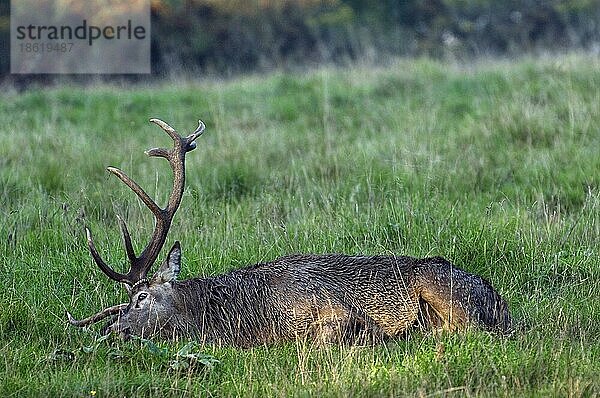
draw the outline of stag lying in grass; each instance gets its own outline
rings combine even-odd
[[[404,256],[322,255],[292,255],[212,277],[177,280],[181,265],[181,250],[179,242],[175,242],[161,266],[151,278],[147,276],[164,244],[174,215],[180,203],[184,189],[185,169],[185,154],[196,147],[195,140],[205,130],[202,121],[192,134],[182,138],[169,124],[157,119],[150,119],[174,139],[173,149],[155,148],[146,152],[149,156],[162,157],[169,161],[174,175],[173,188],[165,208],[160,208],[139,185],[118,169],[109,167],[109,171],[123,181],[155,215],[156,223],[151,239],[138,257],[134,252],[129,232],[124,221],[118,217],[126,253],[131,266],[126,274],[118,273],[105,263],[95,248],[90,231],[86,228],[88,246],[94,261],[108,277],[126,286],[130,302],[110,307],[84,320],[76,320],[67,312],[69,322],[76,326],[86,326],[111,316],[106,330],[126,337],[130,336],[174,338],[191,337],[206,343],[246,347],[297,339],[313,339],[319,342],[374,342],[403,333],[412,328],[457,330],[473,326],[505,332],[512,326],[506,302],[485,279],[457,268],[441,257],[418,259]]]

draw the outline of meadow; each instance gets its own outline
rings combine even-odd
[[[424,59],[398,60],[384,67],[321,68],[309,72],[246,76],[224,81],[181,79],[149,85],[93,84],[87,87],[67,85],[18,93],[7,90],[0,99],[0,396],[105,397],[128,396],[595,396],[600,394],[600,68],[597,56],[568,55],[514,60],[483,60],[470,64],[450,64]],[[518,327],[508,338],[476,330],[458,334],[416,332],[375,347],[345,346],[320,347],[304,341],[250,349],[202,347],[192,342],[126,341],[100,335],[98,326],[80,330],[66,324],[65,309],[80,318],[127,299],[124,289],[104,276],[89,257],[83,225],[93,230],[97,247],[109,263],[126,266],[115,213],[127,219],[136,249],[144,246],[153,228],[151,214],[122,183],[105,171],[106,166],[121,167],[162,204],[170,193],[171,173],[166,162],[143,155],[147,148],[170,145],[169,137],[147,121],[150,117],[162,118],[184,134],[193,131],[200,117],[208,126],[195,151],[187,155],[187,188],[165,247],[180,239],[183,250],[182,278],[211,275],[292,253],[404,254],[421,257],[438,255],[491,281],[508,302]]]

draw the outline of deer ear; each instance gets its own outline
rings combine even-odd
[[[180,271],[181,257],[181,250],[179,241],[176,241],[172,248],[171,248],[167,257],[152,278],[152,282],[162,283],[166,282],[170,282],[176,280],[178,276]]]

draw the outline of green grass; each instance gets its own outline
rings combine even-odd
[[[592,396],[600,394],[600,67],[597,59],[579,55],[554,58],[480,62],[474,65],[449,65],[426,60],[402,60],[386,68],[323,69],[301,75],[252,76],[225,82],[181,81],[153,86],[64,87],[5,94],[0,99],[0,250],[0,396],[127,396],[515,396]],[[150,147],[170,145],[168,137],[147,119],[161,117],[183,133],[192,131],[201,117],[208,128],[187,161],[187,190],[168,239],[181,241],[184,253],[183,277],[210,275],[295,252],[393,253],[419,256],[442,255],[464,269],[487,277],[507,300],[520,329],[511,337],[504,338],[477,331],[455,335],[414,334],[378,347],[315,347],[307,343],[289,343],[246,350],[210,347],[194,348],[220,361],[213,367],[198,363],[186,369],[171,367],[184,343],[98,340],[97,329],[83,330],[67,326],[63,312],[70,309],[78,318],[126,299],[123,290],[99,271],[87,254],[83,225],[89,225],[105,258],[119,267],[125,264],[115,213],[126,217],[138,250],[153,231],[151,215],[122,183],[104,171],[107,165],[121,167],[163,204],[170,190],[170,171],[165,161],[147,158],[142,152]]]

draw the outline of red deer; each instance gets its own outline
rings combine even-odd
[[[174,139],[173,149],[157,148],[148,150],[146,155],[168,159],[174,175],[173,188],[165,208],[159,207],[140,186],[119,169],[111,167],[107,169],[130,188],[155,216],[156,224],[150,240],[139,256],[135,254],[126,223],[118,217],[126,253],[131,266],[127,273],[121,274],[105,263],[94,245],[90,231],[86,228],[89,250],[98,267],[111,279],[124,284],[129,296],[129,302],[110,307],[86,319],[76,320],[67,312],[69,322],[76,326],[86,326],[111,316],[105,331],[117,333],[125,338],[131,336],[173,338],[195,338],[204,343],[247,347],[297,339],[311,339],[325,343],[374,343],[405,333],[413,328],[459,330],[474,326],[504,332],[511,328],[511,319],[506,302],[485,279],[462,270],[441,257],[419,259],[405,256],[383,255],[297,254],[250,266],[217,276],[177,281],[182,259],[180,243],[176,241],[153,277],[148,275],[164,244],[174,216],[180,204],[184,190],[186,153],[197,147],[195,141],[205,129],[201,120],[197,129],[186,137],[181,137],[169,124],[157,119],[150,119]]]

